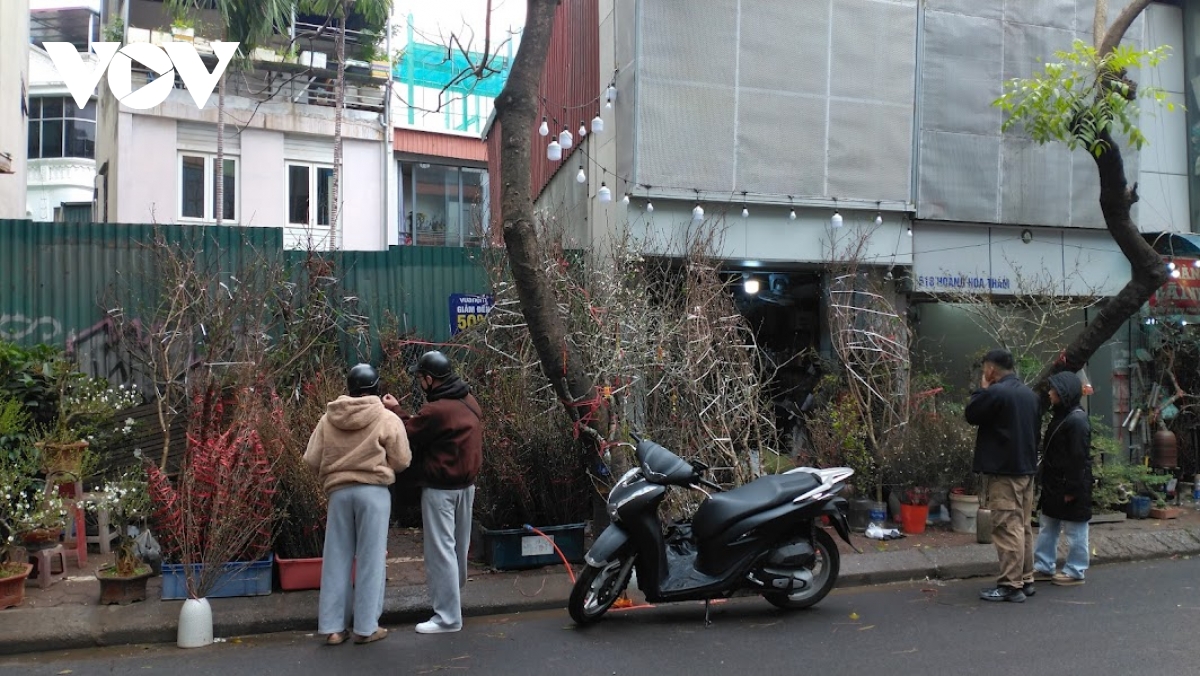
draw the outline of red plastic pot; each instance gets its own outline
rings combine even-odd
[[[900,508],[900,519],[903,532],[907,534],[919,534],[924,532],[928,515],[929,508],[927,504],[923,505],[913,505],[901,503]]]

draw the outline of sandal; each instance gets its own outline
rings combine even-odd
[[[335,632],[328,635],[324,644],[330,646],[339,645],[347,640],[347,636],[345,632]]]
[[[387,636],[388,632],[385,628],[379,627],[369,636],[355,635],[354,643],[360,645],[369,643],[383,639]]]

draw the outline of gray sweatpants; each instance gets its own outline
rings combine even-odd
[[[376,631],[383,607],[385,588],[387,539],[391,504],[390,493],[387,486],[356,484],[335,490],[330,494],[323,557],[319,604],[318,633],[327,634],[346,631],[353,616],[353,633],[367,637]],[[352,565],[355,569],[356,583],[351,581]]]
[[[457,490],[423,489],[421,500],[424,535],[424,559],[428,589],[435,615],[434,620],[445,627],[461,627],[462,619],[460,590],[467,580],[467,556],[470,539],[473,502],[475,486]]]

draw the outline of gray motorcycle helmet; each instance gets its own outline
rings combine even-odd
[[[371,364],[359,363],[350,369],[347,379],[347,385],[349,396],[356,397],[375,395],[380,395],[380,378],[376,369]]]

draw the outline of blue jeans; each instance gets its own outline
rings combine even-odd
[[[1076,579],[1083,579],[1089,564],[1088,522],[1078,522],[1055,519],[1042,513],[1039,520],[1040,526],[1035,549],[1035,570],[1043,573],[1052,574],[1056,571],[1057,553],[1060,532],[1066,535],[1068,547],[1067,555],[1063,570],[1066,575]]]

